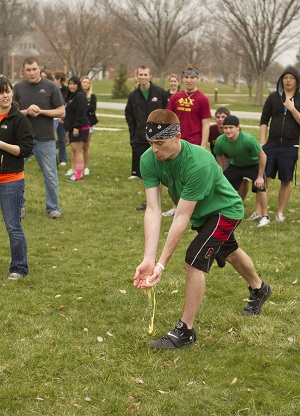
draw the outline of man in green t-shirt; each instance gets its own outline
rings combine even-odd
[[[239,119],[233,115],[229,115],[224,119],[223,124],[224,134],[220,135],[216,140],[214,150],[218,164],[223,168],[223,155],[226,154],[231,160],[228,167],[224,171],[224,175],[236,190],[238,191],[242,182],[244,177],[252,179],[252,191],[257,194],[257,201],[262,208],[262,217],[257,227],[267,226],[270,222],[268,215],[268,199],[266,189],[266,179],[265,174],[266,156],[261,146],[254,136],[240,130]]]
[[[249,301],[242,312],[247,315],[260,315],[262,304],[271,296],[271,287],[260,279],[249,256],[239,248],[233,233],[243,217],[244,213],[242,200],[224,176],[222,170],[210,153],[202,147],[191,144],[181,139],[179,118],[170,110],[155,110],[149,115],[146,126],[146,136],[151,146],[141,157],[141,174],[146,188],[147,206],[144,219],[145,245],[143,262],[135,269],[134,285],[141,289],[147,289],[154,286],[160,281],[162,273],[180,241],[189,222],[198,233],[187,249],[185,260],[186,266],[185,300],[183,313],[175,327],[163,337],[150,343],[150,348],[179,348],[193,344],[196,340],[196,334],[193,328],[193,323],[203,298],[205,289],[205,277],[204,273],[208,273],[215,257],[221,268],[228,261],[248,283],[250,292]],[[161,200],[161,183],[167,187],[171,198],[177,207],[176,212],[161,254],[156,263],[162,217]]]

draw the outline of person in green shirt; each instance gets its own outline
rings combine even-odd
[[[159,109],[150,113],[146,125],[146,137],[151,147],[141,157],[140,168],[145,187],[147,203],[144,219],[145,244],[143,261],[136,269],[134,284],[137,288],[148,289],[158,284],[167,264],[179,243],[189,222],[198,233],[187,249],[185,260],[186,268],[185,297],[183,314],[173,329],[163,337],[150,343],[150,348],[179,348],[191,345],[197,340],[193,324],[204,295],[205,287],[205,273],[208,273],[215,258],[220,267],[224,267],[227,261],[245,279],[249,286],[250,298],[243,311],[245,315],[259,315],[263,304],[272,293],[270,286],[260,279],[249,256],[238,246],[233,233],[244,215],[242,200],[223,174],[222,170],[211,153],[203,148],[181,140],[180,123],[176,114],[169,110]],[[161,183],[167,187],[170,196],[177,208],[160,256],[158,256],[158,249],[162,217],[161,198]]]
[[[256,193],[258,202],[262,208],[262,217],[257,227],[267,226],[270,222],[268,214],[268,198],[266,190],[266,184],[265,169],[267,157],[255,137],[245,132],[241,131],[238,117],[230,115],[224,119],[223,124],[224,133],[218,137],[215,143],[214,150],[218,164],[223,168],[223,155],[226,154],[231,160],[228,167],[224,171],[224,175],[236,190],[238,191],[242,182],[244,177],[252,179],[252,191]]]

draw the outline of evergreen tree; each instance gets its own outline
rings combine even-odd
[[[127,81],[127,69],[125,64],[120,64],[119,68],[118,69],[117,74],[114,80],[112,95],[112,98],[127,98],[130,92],[128,87],[126,83]]]

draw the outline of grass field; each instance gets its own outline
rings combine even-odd
[[[147,334],[150,315],[146,295],[133,287],[132,278],[143,254],[143,213],[134,210],[143,200],[142,188],[137,180],[129,181],[131,158],[128,134],[124,119],[101,116],[98,127],[119,129],[118,131],[96,130],[91,145],[91,175],[78,183],[67,182],[64,169],[59,169],[60,204],[64,213],[60,220],[50,220],[45,213],[45,196],[42,176],[34,157],[26,165],[27,214],[23,224],[28,242],[30,275],[23,280],[15,282],[7,280],[10,257],[8,239],[1,218],[1,300],[0,414],[4,416],[61,416],[124,415],[159,416],[175,414],[181,416],[295,416],[300,415],[299,373],[300,369],[299,346],[299,269],[300,194],[298,185],[293,187],[285,223],[276,223],[275,218],[279,181],[272,181],[270,191],[270,226],[260,229],[254,223],[243,221],[236,233],[239,244],[253,259],[259,273],[273,288],[273,294],[259,318],[241,316],[248,293],[245,283],[228,264],[223,270],[214,265],[207,279],[207,291],[195,325],[199,343],[190,349],[152,352],[148,347],[149,341],[163,335],[171,329],[181,314],[183,301],[185,249],[195,234],[188,229],[170,262],[156,291],[157,310],[153,337]],[[254,196],[250,193],[245,202],[245,217],[250,216],[254,207]],[[164,217],[162,229],[163,241],[172,220]],[[170,201],[164,189],[163,209],[171,208]],[[258,129],[248,127],[248,131],[258,136]],[[242,120],[250,126],[255,122]]]

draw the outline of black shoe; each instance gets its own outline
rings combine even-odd
[[[160,339],[153,341],[149,344],[150,348],[169,349],[173,349],[185,347],[189,346],[196,342],[196,333],[194,329],[188,329],[185,323],[179,320],[176,325],[174,329],[169,332],[165,336]]]
[[[147,204],[147,203],[145,200],[141,205],[136,208],[137,211],[141,211],[146,210]]]
[[[271,295],[272,291],[271,287],[266,283],[262,281],[262,285],[260,289],[254,289],[254,290],[249,287],[250,295],[248,303],[244,309],[243,312],[244,315],[259,315],[261,311],[262,306]]]

